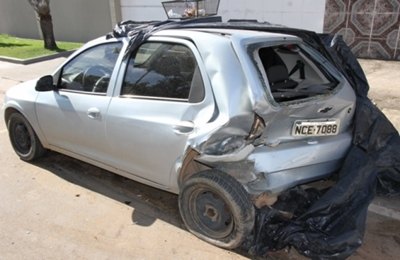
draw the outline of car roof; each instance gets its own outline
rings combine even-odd
[[[287,34],[281,33],[276,33],[259,31],[242,29],[236,29],[214,28],[185,28],[181,29],[170,29],[158,31],[153,34],[155,36],[173,36],[190,37],[194,38],[196,34],[201,33],[206,33],[217,36],[222,37],[234,37],[238,39],[255,38],[267,38],[271,40],[278,39],[282,39],[282,37],[295,39],[296,37]]]
[[[92,42],[100,42],[111,39],[128,40],[131,44],[130,49],[134,49],[151,36],[168,36],[184,38],[190,38],[194,40],[202,34],[206,33],[211,36],[220,37],[233,37],[239,40],[252,38],[252,39],[277,40],[299,40],[296,34],[292,35],[286,31],[297,30],[283,27],[279,25],[275,25],[265,22],[260,22],[249,20],[240,20],[233,22],[223,23],[220,17],[207,17],[188,20],[172,20],[148,22],[143,22],[125,21],[118,24],[111,33],[107,34],[105,38],[101,37]]]
[[[222,22],[221,17],[204,17],[187,20],[171,20],[147,22],[124,21],[118,24],[111,33],[107,34],[107,38],[124,38],[122,37],[134,38],[138,35],[140,36],[149,37],[149,34],[154,34],[161,31],[173,29],[176,30],[195,30],[199,31],[229,35],[240,35],[250,37],[259,36],[261,32],[266,32],[284,34],[291,34],[292,31],[303,31],[298,29],[284,27],[280,25],[276,25],[265,22],[259,22],[251,20],[239,20],[231,22]]]

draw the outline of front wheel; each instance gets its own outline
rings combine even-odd
[[[223,248],[232,249],[238,247],[250,233],[253,230],[255,211],[248,194],[241,184],[236,181],[233,177],[225,173],[214,170],[208,170],[196,174],[191,177],[183,184],[179,198],[179,209],[184,222],[189,231],[190,231],[198,237],[210,243]]]
[[[21,159],[25,161],[31,161],[43,155],[45,150],[39,140],[34,131],[27,120],[19,113],[16,112],[10,115],[7,126],[9,133],[9,137],[14,150]]]

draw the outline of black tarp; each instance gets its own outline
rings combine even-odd
[[[317,259],[342,259],[348,257],[362,244],[368,207],[376,192],[392,196],[400,195],[400,139],[397,131],[386,117],[371,101],[367,96],[369,88],[367,80],[361,67],[349,48],[340,37],[335,37],[328,35],[318,35],[313,32],[276,26],[265,23],[244,22],[220,23],[220,17],[194,20],[155,22],[145,25],[129,22],[120,24],[109,37],[131,37],[131,44],[126,56],[133,51],[155,31],[166,29],[193,28],[212,28],[243,29],[290,34],[298,36],[321,53],[341,71],[356,92],[357,100],[353,131],[353,140],[352,145],[337,176],[337,182],[328,190],[322,193],[314,190],[303,190],[298,187],[281,194],[276,205],[271,208],[267,207],[258,210],[255,225],[254,236],[247,246],[251,253],[257,255],[264,255],[269,251],[274,251],[289,247],[294,247],[303,255]],[[287,218],[284,211],[292,213],[293,218]]]
[[[353,145],[358,147],[366,151],[371,156],[376,168],[376,175],[378,179],[378,193],[389,196],[393,196],[400,195],[400,140],[398,132],[386,117],[371,101],[367,96],[369,88],[367,80],[363,71],[357,60],[351,52],[350,48],[344,42],[341,37],[335,37],[324,34],[323,38],[328,50],[335,61],[336,65],[346,77],[355,91],[357,96],[357,107],[354,128],[354,136]]]

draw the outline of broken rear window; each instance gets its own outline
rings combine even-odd
[[[319,95],[324,95],[328,94],[337,86],[338,82],[326,71],[322,65],[313,60],[311,56],[296,44],[284,45],[262,47],[255,50],[254,56],[266,87],[269,86],[273,97],[276,102],[282,102],[303,99]]]

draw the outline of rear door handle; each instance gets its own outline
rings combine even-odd
[[[194,123],[190,121],[183,121],[173,127],[175,133],[180,134],[188,134],[192,132],[194,128]]]
[[[95,107],[91,108],[89,108],[87,112],[87,116],[91,119],[99,119],[101,118],[101,114],[99,109]]]

